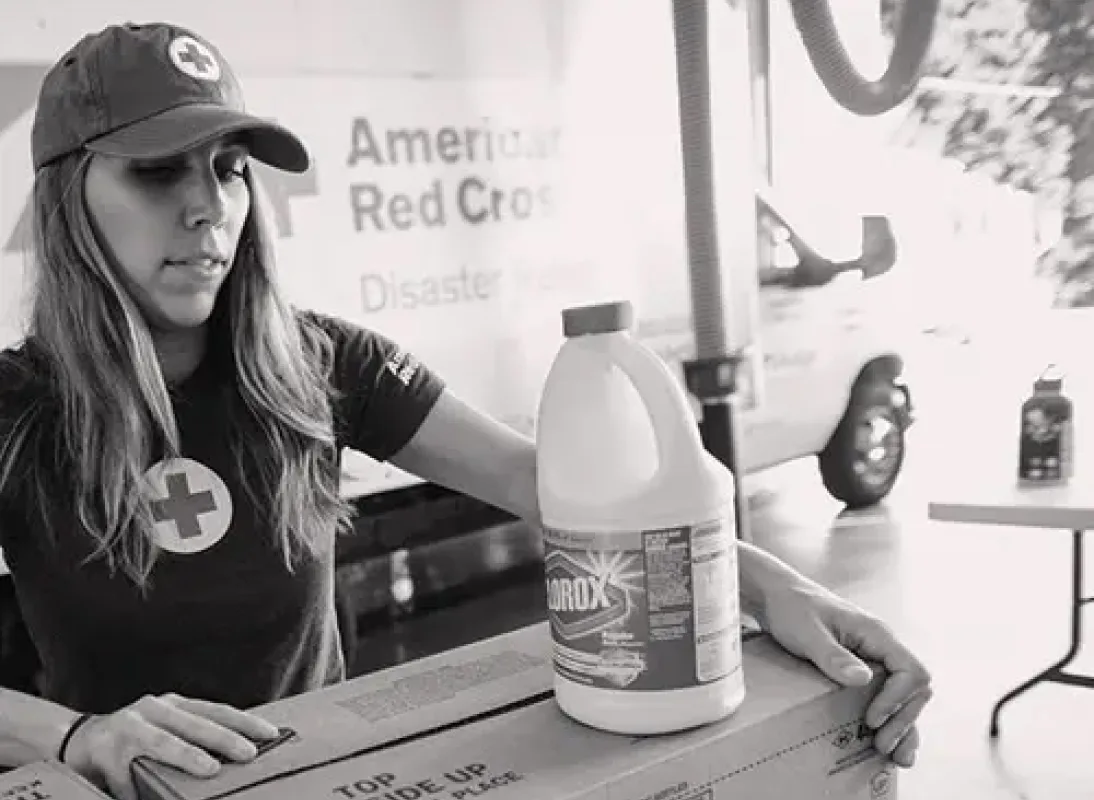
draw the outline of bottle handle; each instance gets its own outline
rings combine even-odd
[[[663,361],[654,353],[644,347],[634,347],[626,340],[616,337],[607,337],[608,354],[612,362],[619,366],[643,398],[654,435],[659,458],[658,482],[691,465],[695,453],[704,450],[691,409],[686,400],[683,388],[671,374]]]

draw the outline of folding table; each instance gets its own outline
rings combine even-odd
[[[951,481],[945,495],[929,503],[929,518],[941,521],[1070,530],[1072,538],[1072,555],[1071,642],[1066,654],[1058,661],[1004,695],[993,708],[989,731],[992,738],[999,736],[999,715],[1006,704],[1040,683],[1050,682],[1094,689],[1094,677],[1068,672],[1067,668],[1079,652],[1082,642],[1083,610],[1094,598],[1084,596],[1083,558],[1085,532],[1094,529],[1094,471],[1088,471],[1085,483],[1080,473],[1063,486],[1024,487],[1018,484],[1016,468],[1008,472],[988,466],[985,474],[963,481],[959,479]],[[975,461],[968,466],[968,472],[977,472],[978,465]]]

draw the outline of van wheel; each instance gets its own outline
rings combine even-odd
[[[874,376],[867,377],[856,386],[844,415],[829,442],[818,458],[820,472],[825,486],[831,495],[853,509],[876,505],[890,493],[902,468],[905,454],[905,426],[894,398],[900,391],[891,381]]]

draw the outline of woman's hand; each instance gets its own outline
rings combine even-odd
[[[765,592],[762,611],[764,628],[788,651],[812,662],[830,678],[845,686],[865,685],[873,675],[862,659],[880,664],[888,673],[882,687],[867,709],[865,721],[875,731],[874,746],[900,766],[913,766],[920,739],[915,723],[931,696],[930,676],[926,668],[894,635],[885,624],[816,583],[803,579],[770,588]]]
[[[254,758],[257,751],[253,741],[274,738],[279,734],[276,726],[254,715],[225,705],[167,694],[162,696],[148,696],[115,713],[93,718],[76,730],[65,753],[66,764],[119,800],[138,800],[130,769],[131,762],[137,757],[146,756],[199,777],[213,776],[221,767],[217,757],[241,763]]]

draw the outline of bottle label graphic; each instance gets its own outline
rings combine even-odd
[[[731,518],[720,518],[699,525],[640,531],[631,534],[574,532],[548,528],[545,532],[545,574],[550,624],[554,633],[556,670],[568,679],[585,685],[610,689],[661,690],[691,687],[722,679],[739,663],[739,602],[735,592],[736,551]]]

